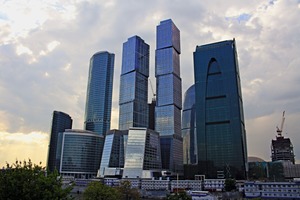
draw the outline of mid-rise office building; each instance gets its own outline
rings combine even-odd
[[[60,174],[64,176],[71,176],[75,178],[83,178],[87,179],[91,178],[96,177],[100,164],[102,153],[102,149],[104,140],[103,136],[91,131],[81,130],[68,129],[59,135],[58,151],[58,157],[60,157]]]
[[[241,90],[239,70],[235,40],[229,40],[205,45],[197,46],[194,55],[195,89],[196,99],[196,117],[197,137],[198,159],[197,174],[204,174],[207,178],[228,177],[239,179],[246,179],[247,159],[246,135],[243,108],[243,103]]]
[[[90,61],[88,82],[87,87],[87,92],[85,112],[85,119],[84,124],[85,130],[87,130],[98,133],[100,135],[105,135],[106,131],[110,130],[111,117],[112,95],[113,82],[114,68],[114,54],[106,51],[101,51],[96,53],[91,57]]]
[[[111,130],[106,133],[104,145],[100,167],[100,169],[98,173],[98,177],[122,177],[125,159],[125,152],[127,143],[128,135],[128,130]]]
[[[181,125],[182,93],[182,88],[180,74],[180,32],[171,19],[161,21],[156,30],[157,34],[156,43],[155,70],[156,84],[156,92],[157,96],[156,100],[155,117],[155,130],[160,133],[161,139],[162,161],[163,169],[175,172],[179,172],[182,171],[183,155],[182,150]]]
[[[161,151],[159,141],[159,134],[151,129],[134,127],[129,129],[128,135],[128,139],[126,147],[125,156],[125,162],[123,174],[123,178],[146,178],[161,177],[161,171],[162,167],[161,162]]]
[[[196,124],[196,118],[195,97],[195,85],[191,85],[193,86],[189,87],[184,96],[183,106],[182,119],[182,126],[183,148],[183,161],[184,165],[198,164],[197,163],[197,145]]]
[[[58,138],[59,133],[64,132],[66,128],[67,129],[71,129],[72,127],[72,121],[71,117],[67,114],[63,112],[58,111],[54,111],[53,113],[50,138],[48,149],[47,169],[51,172],[53,172],[55,169],[59,170],[59,160],[56,159],[56,153]]]
[[[149,66],[149,45],[145,43],[143,39],[138,36],[134,36],[130,38],[123,44],[122,65],[122,70],[120,80],[119,112],[119,130],[127,130],[131,127],[148,127],[148,88]]]

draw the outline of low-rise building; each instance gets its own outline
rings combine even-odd
[[[296,181],[292,182],[260,182],[256,181],[258,182],[245,182],[244,187],[245,197],[248,198],[259,198],[278,199],[299,199],[300,197],[300,182]]]

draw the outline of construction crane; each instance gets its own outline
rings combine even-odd
[[[283,127],[285,120],[285,111],[283,111],[282,119],[280,129],[277,125],[276,129],[277,127],[277,133],[279,137],[282,137]]]
[[[156,95],[153,88],[152,84],[151,79],[149,79],[150,85],[152,92],[153,96],[152,101],[155,101],[156,99]]]

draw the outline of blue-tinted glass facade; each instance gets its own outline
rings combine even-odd
[[[139,36],[134,36],[130,38],[123,44],[122,69],[120,80],[119,110],[119,130],[127,130],[131,127],[148,127],[148,88],[149,66],[149,45],[144,42]]]
[[[178,173],[182,173],[183,169],[183,146],[182,148],[183,142],[182,137],[177,135],[172,135],[168,136],[161,136],[160,139],[161,152],[162,164],[163,169],[168,170],[172,172]]]
[[[91,178],[97,175],[97,172],[99,168],[102,154],[102,149],[104,140],[102,136],[96,133],[88,131],[78,130],[66,130],[62,136],[61,159],[60,173],[64,175],[68,175],[73,176],[76,178]]]
[[[235,41],[231,40],[201,46],[197,46],[194,56],[195,86],[196,98],[196,115],[198,159],[199,169],[198,173],[203,173],[209,178],[215,178],[220,171],[223,171],[225,177],[233,177],[239,179],[245,179],[247,163],[247,157],[246,138],[241,90]]]
[[[160,145],[159,138],[159,134],[152,130],[145,128],[129,128],[128,139],[125,154],[125,163],[124,167],[123,178],[152,178],[154,173],[161,172],[162,163],[160,155],[161,155]]]
[[[101,51],[93,55],[90,60],[89,74],[87,90],[86,106],[85,111],[85,129],[91,131],[95,132],[103,136],[110,128],[111,116],[112,92],[113,85],[114,63],[114,54],[105,51]]]
[[[108,131],[105,137],[104,147],[103,149],[102,158],[100,166],[100,172],[99,176],[103,177],[105,176],[109,176],[116,175],[116,170],[113,170],[113,174],[109,174],[109,168],[113,168],[121,170],[124,166],[125,158],[125,152],[127,143],[128,135],[128,130],[123,131],[117,130],[112,130]]]
[[[181,138],[181,120],[182,98],[180,71],[180,31],[170,18],[169,20],[161,21],[157,28],[156,50],[155,61],[156,90],[157,95],[155,113],[155,129],[160,135],[172,138],[173,134]],[[175,144],[173,139],[169,139],[172,143],[168,148],[169,150],[165,149],[166,152],[170,152],[169,155],[162,155],[163,168],[169,170],[174,171],[176,166],[182,165],[182,154],[175,155],[173,151],[176,149],[182,148],[182,140],[178,140],[179,143],[175,142],[180,146],[171,149]],[[178,160],[179,163],[173,163]]]
[[[197,164],[197,145],[196,124],[196,118],[195,97],[195,85],[192,85],[186,92],[184,96],[183,106],[182,119],[182,126],[183,148],[183,163],[186,164]]]
[[[49,146],[48,152],[47,169],[52,172],[56,169],[59,170],[59,160],[56,159],[56,152],[58,141],[58,137],[59,133],[64,132],[66,128],[67,129],[71,129],[72,127],[72,121],[71,117],[67,114],[59,111],[54,111],[53,113],[51,130]]]

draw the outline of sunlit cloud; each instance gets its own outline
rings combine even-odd
[[[51,42],[47,45],[48,52],[49,51],[50,52],[54,50],[54,49],[61,43],[57,41],[53,41]]]
[[[25,54],[32,55],[33,54],[31,50],[29,48],[22,45],[18,45],[20,46],[17,46],[16,50],[16,54],[19,55]]]
[[[21,161],[31,159],[35,163],[42,162],[44,167],[46,165],[47,149],[49,142],[49,135],[46,133],[35,131],[36,132],[31,132],[27,134],[21,133],[15,133],[1,132],[0,130],[0,166],[1,168],[7,164],[5,163],[14,163],[17,159]]]
[[[63,69],[65,71],[69,71],[71,68],[71,63],[68,63],[68,65],[67,63]]]

